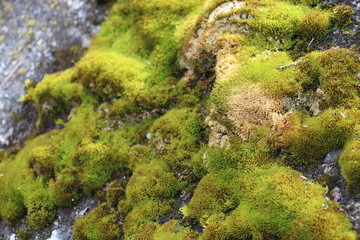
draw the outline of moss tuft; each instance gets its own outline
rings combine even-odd
[[[302,18],[299,27],[299,32],[300,34],[305,40],[310,41],[313,39],[317,41],[322,39],[329,31],[330,23],[330,18],[328,13],[321,11],[316,10],[312,10],[306,15]]]
[[[118,223],[118,218],[113,208],[109,208],[105,203],[97,207],[93,210],[86,216],[82,218],[76,218],[73,230],[73,235],[74,239],[79,240],[93,240],[102,239],[111,240],[115,240],[120,238],[122,233],[120,227]]]
[[[94,51],[88,53],[76,66],[71,79],[79,82],[93,91],[98,95],[106,99],[123,96],[131,99],[137,96],[144,86],[144,81],[148,74],[145,69],[145,65],[141,61],[127,57],[108,51]]]
[[[347,183],[347,191],[352,194],[360,192],[360,177],[359,173],[360,169],[360,141],[355,138],[355,139],[351,140],[345,147],[343,152],[340,157],[338,161],[339,165],[340,166],[342,175],[345,179]]]
[[[348,5],[340,4],[333,8],[331,18],[331,22],[332,20],[333,24],[340,28],[342,28],[351,23],[351,18],[354,14],[354,11],[352,7]]]

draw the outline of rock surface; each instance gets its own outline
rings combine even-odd
[[[31,115],[21,117],[21,114],[35,112],[29,104],[23,104],[17,101],[25,94],[24,83],[27,78],[33,83],[40,81],[45,74],[68,68],[72,64],[72,60],[80,53],[81,49],[89,47],[92,35],[98,31],[99,25],[106,17],[106,7],[96,5],[95,0],[2,0],[0,4],[0,56],[0,110],[0,149],[12,144],[19,144],[27,137],[33,128],[35,117]],[[13,121],[13,119],[20,119],[20,121]]]

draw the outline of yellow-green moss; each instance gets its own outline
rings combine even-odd
[[[349,24],[351,22],[351,18],[354,14],[354,11],[352,7],[348,5],[341,4],[336,6],[332,9],[331,20],[337,27],[342,28]]]
[[[182,179],[196,176],[195,168],[197,163],[193,163],[192,155],[198,151],[201,146],[200,142],[202,136],[203,126],[199,118],[195,112],[189,109],[183,108],[185,109],[174,109],[168,112],[163,116],[157,119],[152,126],[150,130],[151,134],[151,141],[156,154],[161,156],[165,161],[173,172],[175,172],[176,176]]]
[[[98,95],[105,98],[109,98],[125,96],[131,99],[137,96],[144,86],[144,82],[147,75],[144,64],[141,61],[127,57],[108,51],[94,51],[88,53],[76,66],[72,78],[73,81],[77,81],[88,87]]]
[[[192,231],[191,230],[180,225],[180,223],[174,220],[171,220],[164,224],[156,230],[152,239],[157,240],[166,240],[171,239],[176,240],[197,239],[198,235],[200,235],[196,232]]]
[[[289,128],[280,139],[283,144],[288,157],[287,162],[291,165],[306,164],[313,163],[325,157],[330,152],[343,147],[345,143],[353,134],[357,115],[355,111],[347,110],[327,110],[319,116],[308,118],[298,121],[294,121],[294,125]]]
[[[323,11],[322,11],[315,10],[311,11],[301,19],[301,21],[299,25],[299,32],[300,34],[305,40],[310,41],[314,39],[315,40],[319,40],[321,39],[328,33],[330,25],[330,18],[329,14]]]
[[[232,189],[232,195],[224,198],[228,201],[232,198],[238,200],[235,210],[230,213],[223,207],[225,203],[215,200],[225,196],[227,191],[219,191],[223,195],[217,196],[214,185],[219,181],[216,174],[209,175],[202,180],[195,192],[193,197],[185,211],[189,216],[203,219],[201,222],[205,229],[200,239],[245,239],[249,238],[264,239],[268,236],[275,236],[280,238],[301,239],[356,239],[356,234],[351,230],[351,226],[342,212],[337,211],[338,205],[325,199],[325,189],[309,181],[304,181],[296,171],[273,165],[262,168],[256,168],[251,171],[241,171],[234,178],[234,182],[230,185]],[[212,206],[210,209],[205,206]]]
[[[122,233],[119,223],[119,221],[114,209],[109,207],[104,203],[93,210],[86,216],[82,218],[78,217],[75,222],[73,230],[73,235],[74,239],[79,240],[99,240],[97,239],[115,240],[120,238]]]
[[[360,173],[359,175],[360,167],[360,144],[359,140],[356,139],[358,138],[354,138],[346,145],[338,161],[341,171],[342,175],[345,179],[347,183],[347,189],[348,193],[358,193],[360,190]]]
[[[331,107],[343,107],[348,104],[352,104],[355,105],[359,103],[359,95],[357,74],[360,70],[360,61],[357,53],[347,49],[333,49],[321,52],[314,52],[305,56],[298,65],[298,71],[297,78],[305,90],[320,88],[324,93],[320,100],[320,108],[325,109]]]

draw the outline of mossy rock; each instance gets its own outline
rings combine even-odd
[[[134,59],[109,51],[94,51],[88,53],[76,66],[72,78],[73,81],[77,81],[94,91],[97,95],[107,99],[124,96],[131,99],[138,95],[141,90],[144,86],[144,82],[148,74],[145,69],[145,65],[141,61]]]
[[[303,17],[300,23],[299,28],[299,32],[301,36],[302,37],[307,41],[315,40],[316,41],[320,40],[329,32],[330,24],[330,17],[328,13],[322,11],[314,10],[313,10]]]
[[[232,187],[232,194],[224,198],[228,201],[235,199],[235,209],[223,209],[224,201],[219,201],[225,194],[221,190],[217,196],[215,187],[210,187],[210,182],[217,184],[218,180],[217,174],[208,175],[201,181],[191,201],[184,211],[189,216],[200,218],[205,230],[199,239],[246,239],[250,238],[261,239],[271,236],[282,238],[309,239],[356,239],[356,233],[351,230],[351,226],[342,212],[338,211],[338,204],[325,200],[325,189],[318,185],[301,178],[299,173],[289,169],[275,165],[257,168],[252,171],[239,171],[238,175],[231,173],[234,177],[227,185]],[[212,192],[211,196],[206,192]]]
[[[360,144],[359,140],[353,139],[355,140],[350,140],[348,144],[345,147],[343,152],[340,157],[338,161],[341,171],[342,175],[345,179],[347,183],[347,189],[348,193],[352,194],[360,192],[360,153],[359,144]]]
[[[352,7],[348,5],[342,4],[338,4],[340,5],[335,6],[332,10],[331,20],[334,25],[340,28],[342,28],[351,23],[351,18],[354,14],[354,11]]]
[[[293,165],[298,165],[314,163],[323,158],[330,152],[343,147],[345,144],[351,137],[355,130],[356,119],[355,121],[356,112],[351,110],[342,112],[338,110],[328,110],[321,114],[320,116],[308,118],[295,122],[288,131],[284,133],[280,139],[283,144],[288,157],[288,164]]]
[[[100,239],[113,240],[120,239],[122,233],[120,225],[118,223],[119,221],[114,209],[109,207],[104,203],[93,210],[87,215],[82,218],[76,218],[73,230],[73,235],[74,239],[79,240],[93,240]]]

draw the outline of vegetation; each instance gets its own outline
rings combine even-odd
[[[338,203],[327,200],[325,187],[304,178],[291,167],[316,163],[332,151],[344,147],[344,152],[339,160],[341,171],[348,184],[349,192],[359,193],[358,124],[359,112],[358,74],[360,70],[359,55],[348,49],[336,49],[308,53],[308,42],[321,40],[333,26],[342,27],[349,23],[350,9],[341,5],[330,11],[315,8],[319,1],[246,0],[243,5],[226,10],[227,1],[124,0],[114,2],[108,19],[102,26],[86,55],[73,67],[63,72],[48,75],[34,87],[27,87],[28,94],[22,99],[34,101],[39,117],[37,124],[39,132],[57,125],[62,127],[34,137],[16,154],[0,154],[0,217],[9,224],[16,224],[22,217],[30,228],[29,232],[18,235],[28,237],[32,230],[43,229],[54,219],[57,207],[74,205],[82,196],[95,195],[100,205],[86,215],[76,219],[73,231],[73,239],[268,239],[272,237],[287,239],[357,239],[356,235]]]

